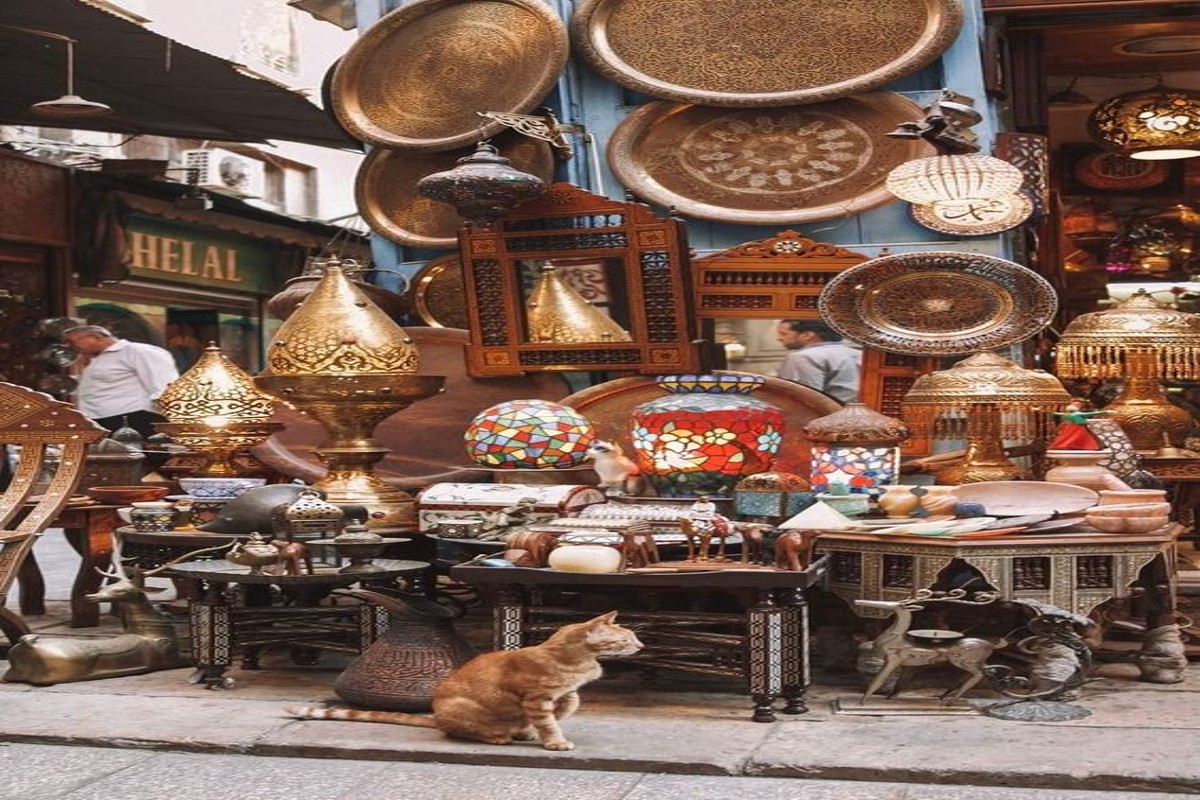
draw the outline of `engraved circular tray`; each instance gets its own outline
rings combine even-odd
[[[501,124],[478,117],[480,111],[520,113],[536,108],[556,82],[566,62],[569,47],[566,27],[554,11],[541,0],[418,0],[384,16],[351,45],[334,72],[330,90],[333,113],[340,124],[357,138],[379,146],[429,150],[446,150],[475,142],[482,133],[487,136],[502,129]]]
[[[636,0],[582,0],[572,18],[574,48],[606,79],[652,96],[713,106],[758,107],[818,102],[867,92],[921,69],[950,47],[963,25],[961,0],[780,0],[752,3],[741,0],[672,0],[667,4]]]
[[[1033,200],[1024,192],[988,200],[971,200],[947,202],[932,204],[911,204],[910,209],[913,221],[931,231],[958,236],[982,236],[998,234],[1015,228],[1026,222],[1036,209]]]
[[[932,154],[932,149],[922,140],[889,138],[884,135],[902,123],[924,115],[915,102],[893,92],[874,92],[855,97],[809,105],[770,109],[725,109],[657,101],[642,106],[623,120],[611,136],[607,153],[610,167],[621,182],[640,197],[692,217],[744,224],[780,224],[825,220],[854,214],[896,200],[884,185],[887,174],[901,163]]]
[[[448,254],[428,261],[413,277],[410,284],[414,311],[425,324],[434,327],[469,329],[468,311],[466,304],[462,265],[458,254]]]
[[[836,276],[824,288],[818,300],[818,310],[825,321],[848,338],[892,353],[933,356],[965,354],[1004,346],[1029,338],[1050,323],[1057,309],[1057,296],[1049,283],[1031,270],[1011,261],[987,255],[949,251],[929,251],[882,256],[852,267]]]
[[[810,445],[802,430],[803,426],[815,419],[838,410],[842,405],[818,391],[793,382],[765,375],[765,381],[751,396],[777,407],[784,412],[785,424],[783,441],[771,469],[808,476],[810,469]],[[627,455],[633,453],[629,438],[630,411],[642,402],[667,396],[653,376],[635,376],[612,380],[581,390],[562,398],[559,402],[574,409],[592,422],[599,438],[620,443]],[[750,373],[718,370],[713,374],[745,375]],[[662,503],[664,498],[652,498],[651,502]]]
[[[374,232],[399,244],[432,249],[457,247],[457,231],[466,223],[450,205],[421,196],[416,189],[418,181],[429,174],[454,168],[457,160],[474,152],[473,146],[445,152],[414,152],[374,149],[360,164],[355,185],[356,203],[362,218]],[[508,132],[493,140],[503,156],[510,159],[515,167],[549,181],[553,178],[555,162],[549,143]]]

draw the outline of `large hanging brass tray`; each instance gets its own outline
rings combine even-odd
[[[664,4],[637,0],[581,0],[571,21],[575,48],[607,79],[655,97],[722,107],[781,106],[825,101],[874,90],[929,64],[951,45],[963,25],[961,0],[777,0],[750,2],[743,0],[673,0]]]
[[[451,206],[422,196],[417,191],[417,182],[429,174],[454,168],[457,160],[472,153],[475,148],[468,147],[445,152],[420,152],[376,148],[360,163],[355,186],[357,208],[364,220],[373,231],[395,242],[409,246],[436,249],[457,247],[457,230],[466,223]],[[538,176],[549,183],[554,176],[555,162],[551,144],[514,133],[506,133],[493,140],[501,154],[510,159],[515,167]]]
[[[1057,309],[1057,297],[1051,285],[1038,274],[1014,262],[982,254],[947,251],[928,251],[881,256],[846,270],[827,283],[818,300],[818,308],[825,321],[848,338],[885,351],[909,355],[949,356],[1002,347],[1031,337],[1050,323]]]
[[[568,36],[564,22],[542,0],[417,0],[384,16],[356,40],[337,65],[331,84],[332,110],[338,122],[358,139],[380,146],[438,151],[459,147],[479,139],[481,127],[485,136],[498,132],[503,126],[479,117],[476,111],[527,112],[538,106],[559,77],[568,56]]]
[[[894,92],[873,92],[858,96],[816,104],[773,109],[728,109],[655,101],[642,106],[623,120],[611,136],[607,153],[610,167],[621,182],[640,197],[692,217],[743,224],[766,225],[809,222],[851,215],[896,200],[884,185],[887,174],[902,162],[934,154],[923,140],[887,138],[886,133],[925,114],[916,103]]]

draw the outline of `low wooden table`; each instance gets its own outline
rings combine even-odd
[[[805,691],[810,682],[806,589],[818,581],[825,569],[822,561],[799,573],[772,569],[600,574],[571,573],[550,569],[465,565],[450,567],[452,578],[475,586],[494,606],[494,644],[497,649],[516,649],[542,639],[560,625],[617,607],[621,613],[617,621],[634,624],[646,647],[641,653],[624,660],[643,666],[742,678],[753,700],[753,721],[775,721],[775,700],[783,698],[782,714],[806,713]],[[663,609],[661,603],[668,595],[693,600],[706,593],[719,593],[735,599],[742,613]],[[565,594],[602,590],[613,600],[609,608],[590,612],[551,604]]]
[[[63,528],[67,540],[80,557],[80,564],[71,589],[69,599],[71,628],[99,626],[100,612],[99,604],[86,600],[86,595],[98,591],[104,578],[97,570],[110,570],[113,545],[113,533],[122,523],[115,505],[89,504],[67,506],[47,528]],[[19,571],[19,605],[22,615],[36,615],[45,614],[45,582],[35,556],[36,548],[28,554]]]

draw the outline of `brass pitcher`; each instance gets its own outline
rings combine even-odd
[[[339,697],[351,704],[365,708],[414,712],[430,710],[435,688],[449,673],[476,655],[474,648],[454,630],[451,621],[457,613],[423,596],[395,591],[387,593],[365,589],[350,589],[343,592],[385,609],[390,613],[391,623],[387,631],[344,670],[333,686]]]

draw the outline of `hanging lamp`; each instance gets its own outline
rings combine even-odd
[[[1163,160],[1188,158],[1200,156],[1200,92],[1184,89],[1167,87],[1160,84],[1150,89],[1127,93],[1109,99],[1095,108],[1087,122],[1089,136],[1100,146],[1127,157],[1140,160]]]

